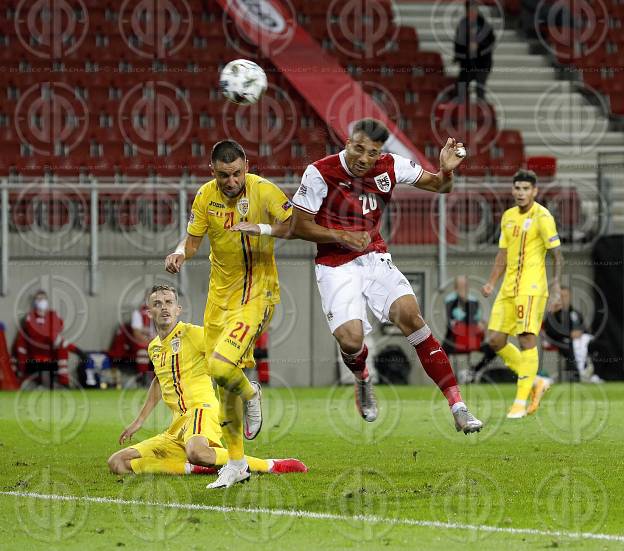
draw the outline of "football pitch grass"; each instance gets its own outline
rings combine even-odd
[[[511,385],[472,385],[464,388],[464,397],[475,414],[487,423],[482,433],[467,436],[455,432],[446,402],[434,387],[378,387],[380,419],[367,425],[355,412],[351,387],[311,389],[264,389],[265,426],[257,440],[247,443],[247,452],[260,457],[298,457],[308,465],[308,474],[254,476],[250,482],[225,491],[205,489],[214,476],[116,476],[109,473],[105,459],[118,448],[117,437],[139,408],[145,395],[144,390],[0,393],[0,549],[222,549],[226,550],[267,549],[309,550],[344,549],[446,549],[510,550],[535,548],[624,549],[624,443],[621,420],[624,416],[624,385],[559,384],[548,393],[539,412],[533,417],[512,421],[504,419],[515,390]],[[151,436],[169,425],[169,411],[161,404],[133,441]]]

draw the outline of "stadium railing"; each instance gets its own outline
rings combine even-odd
[[[173,249],[185,231],[193,199],[203,180],[154,178],[126,182],[65,180],[60,182],[42,178],[20,183],[0,179],[0,239],[1,249],[0,292],[6,293],[9,260],[87,260],[89,265],[91,292],[95,292],[98,262],[102,260],[160,259]],[[500,217],[512,204],[509,181],[482,182],[458,177],[452,194],[438,195],[406,187],[397,189],[382,219],[380,231],[395,253],[411,255],[422,253],[437,254],[440,265],[446,264],[447,255],[495,249],[498,240]],[[565,245],[581,251],[599,233],[603,232],[610,217],[610,204],[596,187],[582,182],[558,180],[541,186],[538,200],[547,206],[556,218],[560,234]],[[311,258],[315,252],[313,245],[298,240],[286,242],[277,240],[276,248],[279,255]],[[292,196],[298,187],[295,183],[277,181],[288,196]],[[600,181],[607,190],[608,178],[604,173]],[[207,256],[208,247],[201,255]]]

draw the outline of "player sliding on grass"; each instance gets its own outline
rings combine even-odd
[[[139,430],[154,408],[162,398],[173,414],[172,424],[165,432],[116,452],[107,460],[111,471],[117,474],[135,473],[198,474],[213,474],[218,471],[213,467],[223,465],[228,461],[228,454],[221,444],[221,429],[218,419],[219,404],[214,393],[211,379],[207,374],[206,351],[201,327],[178,321],[181,312],[175,288],[165,285],[155,285],[148,296],[148,315],[154,322],[158,335],[149,344],[148,353],[156,371],[145,402],[135,421],[124,430],[119,439],[120,445],[130,439]],[[247,456],[245,460],[252,471],[274,473],[307,472],[306,465],[295,459],[261,459]]]
[[[520,170],[513,176],[512,193],[516,206],[506,210],[502,217],[499,249],[488,281],[482,288],[482,294],[486,297],[491,295],[500,276],[504,274],[504,279],[492,309],[488,326],[490,346],[518,376],[516,398],[506,417],[513,419],[521,418],[536,411],[543,395],[551,383],[549,378],[538,374],[537,336],[541,328],[543,315],[549,295],[545,261],[546,252],[550,251],[554,259],[554,271],[552,284],[551,307],[556,308],[560,303],[560,277],[563,264],[559,238],[554,219],[549,211],[534,201],[538,191],[536,173],[528,170]],[[511,335],[517,336],[520,346],[520,350],[506,340]],[[529,397],[532,401],[527,408]]]
[[[446,397],[454,417],[456,429],[469,433],[481,430],[482,424],[466,408],[447,356],[423,319],[412,288],[402,273],[395,267],[379,230],[383,211],[397,184],[405,184],[436,193],[449,193],[453,183],[453,170],[462,162],[457,150],[463,145],[450,138],[440,153],[440,171],[436,174],[425,172],[418,163],[398,155],[382,153],[382,148],[389,136],[388,129],[376,119],[362,119],[356,123],[343,151],[315,162],[307,167],[298,190],[293,199],[294,210],[291,225],[293,236],[317,243],[316,275],[324,312],[330,328],[340,347],[344,362],[355,375],[355,395],[358,411],[365,420],[371,422],[377,418],[378,412],[374,391],[365,364],[368,352],[363,337],[371,330],[366,311],[367,304],[380,321],[390,321],[400,329],[414,347],[424,368]]]
[[[274,238],[288,235],[292,207],[284,193],[275,185],[259,176],[247,173],[248,165],[244,151],[238,143],[227,139],[214,145],[211,156],[212,168],[215,178],[199,189],[194,200],[185,238],[165,261],[167,271],[178,274],[185,260],[195,256],[205,234],[209,237],[211,248],[211,267],[209,289],[204,319],[205,350],[208,354],[208,374],[218,383],[221,406],[221,424],[230,459],[211,488],[228,487],[249,477],[248,466],[244,456],[243,431],[247,439],[254,439],[262,426],[261,395],[260,385],[247,379],[242,369],[255,367],[253,355],[255,341],[271,321],[275,304],[280,300],[277,270],[274,255]],[[259,228],[261,235],[250,235],[237,231],[251,226]],[[243,430],[243,409],[245,425]]]

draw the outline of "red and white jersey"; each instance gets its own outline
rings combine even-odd
[[[148,315],[148,309],[146,305],[142,304],[139,309],[134,310],[131,315],[131,329],[140,331],[147,330],[149,333],[149,337],[153,339],[156,335],[156,331],[151,319]]]
[[[309,165],[303,175],[300,187],[292,199],[293,205],[308,213],[315,215],[315,223],[328,228],[352,231],[368,231],[371,237],[371,242],[367,249],[361,252],[354,251],[337,243],[317,244],[316,263],[331,266],[337,266],[347,263],[359,256],[372,252],[387,252],[387,247],[379,231],[383,211],[390,200],[395,186],[399,184],[415,184],[423,174],[423,168],[416,162],[396,154],[382,154],[374,165],[364,177],[357,177],[348,170],[344,149],[339,154],[328,156]]]

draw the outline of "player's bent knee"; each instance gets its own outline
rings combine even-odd
[[[112,455],[108,460],[108,464],[110,471],[114,474],[124,474],[128,472],[128,467],[125,460],[119,452]]]
[[[216,461],[216,453],[204,437],[195,436],[187,443],[185,447],[187,459],[190,463],[194,464],[207,466],[208,465],[214,465]]]
[[[236,365],[219,357],[211,356],[208,361],[208,373],[215,381],[220,386],[226,386],[226,385],[231,377],[234,370],[238,369]]]
[[[341,350],[347,354],[354,354],[358,352],[362,349],[363,343],[363,336],[360,337],[356,335],[344,337],[338,340]]]
[[[507,339],[506,335],[496,334],[498,335],[490,335],[488,339],[488,344],[493,350],[497,352],[505,346]]]
[[[363,345],[364,339],[362,328],[355,325],[351,326],[351,322],[347,322],[347,323],[337,328],[333,333],[342,351],[348,354],[354,354],[360,351]]]

